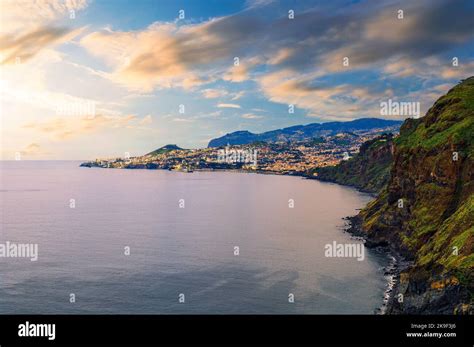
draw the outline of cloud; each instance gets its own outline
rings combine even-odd
[[[222,108],[235,108],[240,109],[241,107],[241,106],[237,104],[223,103],[219,103],[217,106],[217,107]]]
[[[228,93],[226,90],[220,89],[205,89],[201,91],[201,92],[205,98],[217,98],[222,97],[228,95]]]
[[[309,97],[315,101],[319,99],[327,99],[337,94],[340,94],[347,91],[347,87],[343,86],[325,87],[310,85],[308,80],[303,80],[304,76],[295,75],[291,70],[282,70],[272,73],[266,74],[258,80],[263,90],[269,99],[276,102],[294,104],[302,101]]]
[[[43,0],[39,1],[21,0],[2,0],[0,3],[0,64],[6,65],[20,62],[23,63],[34,57],[45,48],[66,42],[71,40],[82,32],[84,28],[70,28],[72,22],[69,18],[71,11],[79,11],[87,7],[89,1],[85,0]],[[61,20],[63,24],[58,25],[56,21]]]
[[[237,66],[234,66],[229,69],[225,74],[223,77],[224,80],[234,82],[242,82],[248,79],[249,75],[249,71],[248,67],[241,65]]]
[[[7,64],[24,63],[36,55],[45,48],[54,44],[57,45],[69,41],[81,33],[84,28],[80,28],[74,30],[62,27],[42,27],[21,35],[14,37],[7,35],[0,35],[0,64]]]
[[[265,117],[262,116],[249,113],[245,113],[247,114],[243,114],[241,117],[245,119],[261,119]]]
[[[114,70],[112,76],[116,82],[126,86],[130,89],[148,92],[157,87],[165,88],[180,87],[187,89],[209,82],[209,78],[200,76],[190,70],[184,61],[179,59],[180,54],[178,40],[175,36],[178,29],[174,24],[156,24],[148,29],[140,32],[115,32],[111,30],[105,30],[101,32],[95,32],[86,36],[81,40],[81,44],[93,54],[103,58]]]
[[[458,80],[472,75],[474,71],[474,61],[469,61],[466,59],[462,59],[458,61],[458,66],[453,66],[452,62],[452,58],[447,59],[443,59],[436,57],[430,57],[419,61],[413,61],[409,59],[390,59],[383,69],[383,73],[390,76],[403,78],[410,77],[414,77],[426,79],[433,79],[442,78],[448,80]]]
[[[329,71],[342,71],[346,68],[341,64],[343,58],[348,57],[352,68],[360,68],[369,67],[373,69],[381,65],[389,59],[399,58],[414,65],[422,59],[433,57],[465,43],[474,38],[474,28],[470,23],[474,15],[474,7],[466,0],[436,0],[432,1],[420,1],[407,4],[400,1],[373,12],[368,9],[359,20],[352,18],[348,27],[352,27],[352,34],[345,32],[336,45],[320,55],[323,65]],[[398,9],[403,9],[404,13],[403,19],[398,19]],[[446,21],[446,18],[456,18],[456,21]]]
[[[417,65],[467,43],[474,38],[474,27],[470,24],[474,9],[467,0],[422,0],[412,3],[389,1],[374,5],[364,2],[349,5],[343,10],[329,11],[330,4],[312,8],[311,3],[303,10],[297,10],[295,19],[291,20],[279,10],[279,5],[270,1],[262,1],[236,14],[218,18],[195,24],[185,24],[157,22],[142,30],[128,31],[117,31],[109,28],[91,33],[81,39],[81,45],[93,54],[104,59],[109,66],[114,80],[130,89],[145,92],[158,88],[175,88],[194,89],[219,80],[235,83],[254,80],[272,101],[286,103],[290,100],[313,113],[319,113],[324,102],[336,113],[336,100],[344,97],[343,92],[350,91],[348,98],[369,99],[370,95],[363,96],[363,87],[357,86],[351,89],[350,82],[320,86],[318,80],[329,79],[331,75],[349,73],[359,69],[368,69],[377,73],[387,72],[394,78],[418,76]],[[201,91],[206,98],[217,98],[225,94],[208,88]],[[397,12],[402,7],[404,11],[404,19],[397,19]],[[440,77],[449,78],[458,74],[447,71]],[[348,56],[350,63],[349,67],[344,67],[341,60]],[[285,77],[280,80],[278,75],[292,73],[292,78]],[[234,67],[234,60],[237,56],[240,63]],[[282,85],[268,83],[270,79]],[[327,100],[310,100],[315,97]],[[267,16],[262,16],[262,11],[268,12]],[[457,19],[450,22],[447,17]]]
[[[88,5],[88,0],[42,0],[38,1],[28,0],[2,0],[0,3],[0,33],[8,32],[27,31],[32,28],[47,24],[60,18],[69,18],[70,11],[77,11],[85,9]]]
[[[231,100],[234,100],[232,101],[238,100],[243,97],[246,93],[245,89],[244,91],[240,91],[236,93],[233,93],[232,96]]]
[[[222,79],[226,81],[235,82],[242,82],[249,79],[251,70],[257,66],[263,63],[264,60],[259,56],[247,57],[249,58],[243,59],[239,58],[239,65],[234,65],[224,72]]]
[[[295,74],[290,70],[281,70],[261,77],[258,81],[262,90],[267,98],[271,101],[289,105],[308,110],[307,115],[311,117],[316,117],[327,120],[348,119],[348,120],[372,114],[377,111],[376,106],[378,100],[392,93],[391,89],[380,89],[375,85],[370,88],[366,86],[350,84],[339,84],[333,85],[309,78],[303,75]]]
[[[20,151],[21,155],[27,157],[34,157],[46,154],[48,154],[42,150],[40,145],[36,143],[29,143],[25,148]]]
[[[468,62],[463,62],[461,61],[457,67],[453,66],[446,66],[442,69],[440,74],[442,78],[449,79],[458,79],[465,78],[469,76],[472,76],[474,72],[474,61]]]
[[[91,33],[81,39],[81,45],[93,54],[104,59],[113,70],[116,81],[125,85],[131,89],[149,91],[157,87],[162,88],[182,87],[188,89],[211,82],[218,77],[222,69],[226,69],[233,65],[233,58],[239,53],[242,46],[252,42],[252,34],[257,31],[260,23],[258,19],[250,17],[229,16],[198,24],[180,25],[176,23],[154,23],[144,30],[131,32],[115,31],[108,29]],[[242,78],[242,70],[235,71],[236,79]],[[216,68],[216,64],[220,64],[220,70],[209,73]]]
[[[151,115],[147,115],[137,123],[141,124],[139,125],[147,125],[152,124],[153,120]]]
[[[101,130],[115,128],[122,128],[128,126],[138,118],[134,115],[118,116],[97,115],[94,117],[68,117],[56,118],[41,122],[31,122],[23,125],[23,128],[47,135],[50,139],[58,141],[66,140],[89,133],[95,132]]]
[[[194,119],[186,118],[173,118],[172,121],[176,122],[180,122],[185,123],[194,122]]]
[[[246,0],[245,5],[246,7],[250,9],[268,6],[269,5],[275,2],[275,0]]]
[[[293,57],[295,53],[295,49],[293,48],[284,47],[277,51],[274,56],[269,59],[268,64],[273,65],[278,65],[282,64],[287,61],[292,57]]]
[[[189,87],[200,84],[201,80],[198,76],[188,72],[185,65],[178,60],[174,32],[175,28],[173,24],[157,24],[152,28],[139,32],[116,32],[109,29],[92,33],[82,38],[81,44],[93,54],[104,59],[114,70],[112,76],[115,81],[128,87],[133,90],[151,91],[155,86],[168,87],[183,86]]]

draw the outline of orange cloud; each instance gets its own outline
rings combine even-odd
[[[205,98],[217,98],[222,97],[227,95],[229,93],[225,90],[221,89],[206,89],[202,90],[202,93]]]
[[[71,40],[82,32],[83,28],[73,30],[61,27],[41,27],[29,32],[18,36],[2,35],[0,37],[0,52],[1,56],[0,60],[0,64],[6,64],[23,63],[36,55],[43,49],[51,45],[63,43]]]
[[[262,76],[256,80],[260,85],[261,89],[267,98],[274,102],[290,105],[307,110],[307,115],[313,117],[317,117],[325,119],[352,119],[360,116],[360,111],[368,111],[376,105],[375,101],[384,96],[385,91],[377,93],[370,91],[364,87],[359,87],[346,84],[331,86],[318,85],[317,83],[311,83],[313,77],[303,74],[296,74],[290,70],[281,70],[276,72],[270,73]],[[356,100],[360,108],[354,108],[354,100]]]
[[[223,77],[224,80],[234,82],[242,82],[248,79],[249,70],[246,66],[240,65],[236,66],[234,66],[228,70],[226,74]]]
[[[88,0],[3,0],[0,3],[0,32],[5,33],[12,33],[20,31],[29,31],[33,28],[44,25],[47,25],[51,22],[60,18],[69,18],[71,11],[77,11],[82,10],[88,6]]]
[[[188,89],[209,81],[190,70],[185,60],[181,58],[179,34],[176,38],[178,28],[174,24],[156,24],[143,31],[133,32],[116,32],[108,29],[100,32],[95,32],[85,36],[80,43],[93,54],[104,59],[114,71],[111,77],[117,82],[124,85],[133,90],[151,91],[155,86],[169,88],[178,86]],[[198,45],[197,41],[189,45]]]
[[[32,143],[28,145],[21,151],[21,154],[28,156],[32,156],[37,155],[41,153],[41,148],[39,144],[35,143]]]
[[[42,122],[34,122],[23,125],[23,128],[33,130],[50,136],[52,140],[56,140],[60,141],[69,139],[87,133],[89,133],[108,128],[122,128],[128,126],[138,118],[134,115],[120,116],[113,116],[97,115],[94,117],[81,117],[57,118]]]
[[[37,1],[25,0],[2,0],[0,3],[0,64],[22,63],[30,59],[36,55],[46,47],[56,44],[67,42],[80,34],[83,28],[79,29],[75,29],[67,28],[64,24],[59,26],[53,22],[60,19],[67,19],[72,21],[71,15],[75,16],[75,12],[84,9],[88,4],[88,0],[41,0]]]
[[[248,69],[253,66],[252,59],[241,58],[241,66],[233,66],[235,57],[241,52],[241,47],[253,37],[253,27],[257,26],[257,20],[230,16],[211,20],[204,23],[188,25],[179,25],[175,23],[154,23],[144,30],[127,32],[121,31],[114,31],[108,28],[98,32],[94,32],[81,39],[81,45],[94,55],[104,59],[112,69],[115,80],[133,90],[149,91],[155,88],[165,88],[180,87],[188,89],[214,81],[223,77],[230,81],[240,82],[248,77]],[[242,30],[236,29],[245,23],[250,29]]]

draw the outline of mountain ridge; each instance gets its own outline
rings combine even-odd
[[[334,135],[339,132],[349,132],[369,130],[377,128],[385,129],[389,132],[392,127],[396,132],[403,121],[397,120],[389,120],[377,118],[361,118],[354,120],[345,122],[337,121],[322,123],[312,123],[304,125],[297,125],[279,129],[272,130],[261,133],[253,133],[247,130],[236,131],[214,139],[210,140],[208,144],[208,148],[213,147],[220,147],[228,145],[242,145],[249,144],[253,142],[263,141],[267,142],[288,141],[299,141],[313,139],[311,138],[330,135]]]

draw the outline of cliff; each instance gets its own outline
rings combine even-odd
[[[438,99],[423,118],[406,120],[401,127],[399,137],[394,140],[393,162],[387,184],[376,199],[367,205],[355,219],[353,228],[366,237],[371,245],[389,245],[394,250],[412,261],[411,265],[401,271],[388,313],[414,313],[418,314],[433,313],[447,314],[474,313],[474,193],[474,77],[470,77],[453,88],[445,95]]]
[[[366,192],[375,193],[379,192],[387,183],[389,179],[391,165],[393,158],[393,134],[384,134],[374,139],[367,141],[362,145],[358,154],[348,160],[342,161],[337,165],[318,168],[314,170],[317,174],[318,180],[333,182],[340,184],[352,186]]]

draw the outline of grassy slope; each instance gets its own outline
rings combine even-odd
[[[332,166],[317,168],[318,179],[356,187],[356,188],[373,193],[379,192],[382,188],[388,182],[392,157],[391,151],[392,145],[392,137],[388,135],[383,135],[363,144],[359,153],[347,161],[343,161],[336,166]]]
[[[423,119],[408,119],[402,126],[400,136],[395,139],[394,163],[391,172],[391,177],[385,190],[360,213],[363,219],[363,230],[374,239],[391,243],[414,259],[416,268],[422,268],[432,275],[449,273],[457,275],[456,281],[464,278],[472,290],[474,262],[474,90],[474,76],[456,86],[436,102]],[[405,208],[398,208],[397,203],[399,199],[403,199]],[[453,151],[460,155],[457,161],[453,161]]]

